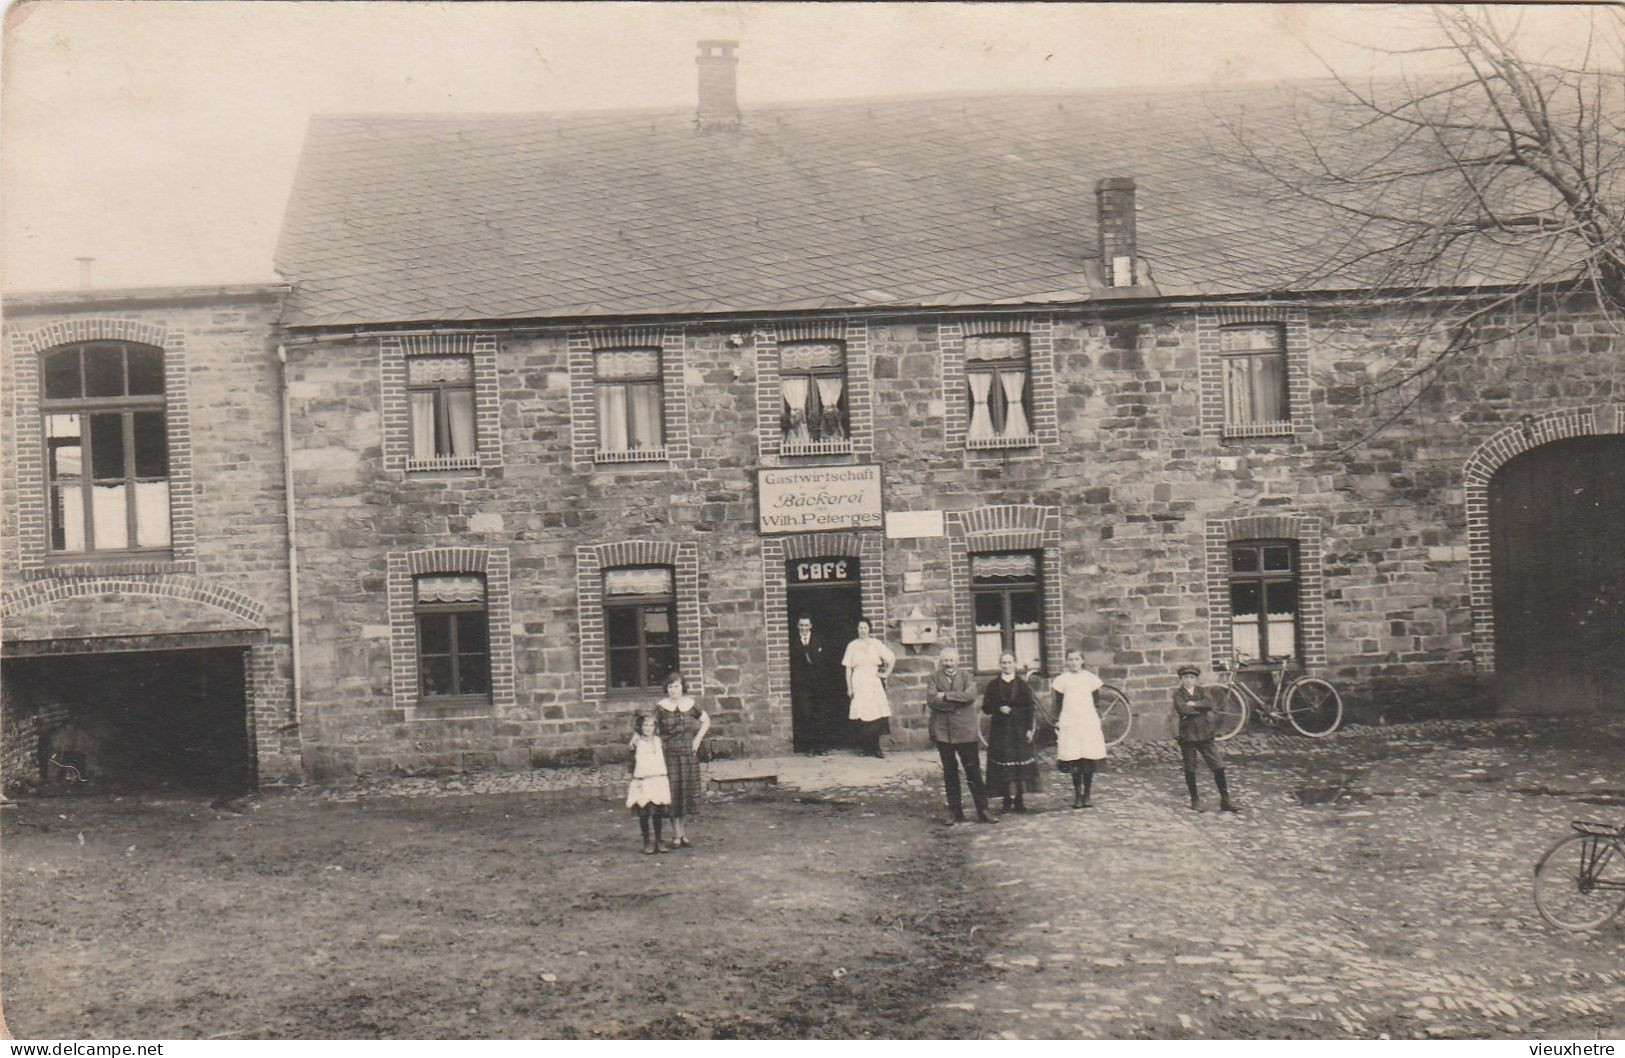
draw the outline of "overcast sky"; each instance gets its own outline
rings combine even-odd
[[[1065,90],[1312,77],[1324,73],[1321,58],[1350,71],[1368,70],[1372,60],[1362,43],[1415,41],[1425,10],[1401,6],[1114,4],[698,4],[117,2],[47,0],[7,10],[0,101],[0,268],[8,291],[77,287],[80,256],[92,256],[95,286],[135,286],[273,280],[272,252],[308,116],[333,112],[483,112],[693,105],[695,40],[719,36],[740,40],[739,89],[742,108],[764,101],[980,90]]]

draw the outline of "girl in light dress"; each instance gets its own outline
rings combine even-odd
[[[1090,798],[1093,779],[1098,762],[1106,756],[1106,748],[1093,694],[1103,686],[1103,681],[1094,673],[1085,668],[1082,651],[1074,647],[1065,654],[1066,670],[1052,682],[1054,707],[1059,717],[1057,728],[1057,766],[1061,772],[1070,774],[1074,788],[1073,809],[1093,807]]]
[[[644,855],[661,852],[662,829],[666,811],[671,802],[671,796],[662,741],[657,733],[656,717],[639,713],[634,720],[635,732],[630,742],[632,776],[627,795],[627,807],[636,811],[642,835]],[[651,817],[653,822],[653,832],[651,841]]]
[[[880,747],[880,737],[890,731],[889,718],[891,714],[885,683],[896,661],[895,655],[883,642],[871,636],[871,623],[861,616],[856,623],[857,638],[848,644],[842,662],[846,675],[846,686],[850,701],[849,715],[854,731],[854,740],[862,753],[882,759],[884,754]]]

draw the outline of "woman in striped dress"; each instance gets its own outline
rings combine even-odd
[[[701,778],[697,752],[710,727],[709,717],[687,693],[686,679],[675,671],[668,678],[665,686],[666,696],[657,703],[656,717],[664,751],[671,798],[668,814],[672,821],[674,841],[667,848],[691,848],[685,832],[685,817],[698,813]]]

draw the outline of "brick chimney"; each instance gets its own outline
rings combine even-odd
[[[700,131],[731,130],[739,128],[740,118],[737,100],[736,76],[738,60],[734,53],[738,46],[738,41],[710,39],[698,41],[698,100],[696,126]]]
[[[1115,177],[1098,180],[1096,184],[1099,252],[1106,285],[1114,287],[1135,286],[1138,280],[1136,261],[1136,184],[1133,178]]]

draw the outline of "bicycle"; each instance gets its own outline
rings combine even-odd
[[[1122,742],[1132,729],[1133,715],[1128,696],[1116,686],[1105,684],[1095,691],[1095,705],[1100,721],[1104,744],[1109,747]],[[1037,715],[1048,727],[1055,728],[1059,720],[1059,715],[1053,715],[1053,695],[1035,693],[1038,704]]]
[[[1534,868],[1534,900],[1541,917],[1554,927],[1571,931],[1585,931],[1598,928],[1625,909],[1625,826],[1617,827],[1591,821],[1575,820],[1570,823],[1575,833],[1565,836],[1544,853]]]
[[[1340,693],[1332,683],[1320,677],[1301,675],[1288,678],[1287,667],[1288,656],[1273,656],[1268,659],[1268,670],[1274,674],[1275,689],[1270,701],[1236,678],[1242,666],[1228,666],[1221,660],[1214,661],[1214,670],[1224,674],[1223,681],[1214,693],[1217,699],[1213,713],[1216,726],[1215,740],[1229,740],[1243,730],[1254,708],[1271,724],[1284,720],[1302,735],[1309,737],[1324,737],[1336,731],[1342,721],[1343,707]]]

